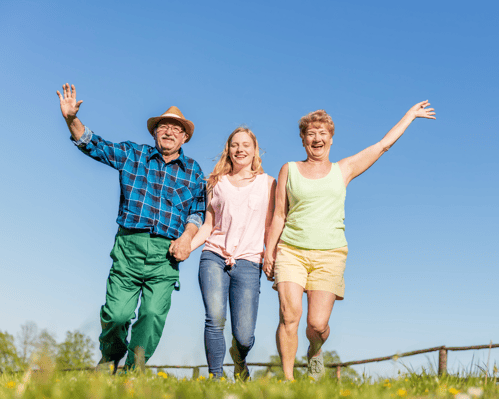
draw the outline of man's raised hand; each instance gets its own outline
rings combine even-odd
[[[76,99],[76,91],[74,85],[70,85],[67,83],[62,86],[63,92],[62,96],[58,90],[57,93],[58,97],[59,95],[61,111],[63,116],[66,120],[75,118],[80,106],[83,101],[81,100],[77,102]]]

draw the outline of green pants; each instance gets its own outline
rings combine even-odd
[[[122,359],[128,351],[126,362],[127,367],[134,367],[134,352],[138,347],[144,350],[145,362],[152,356],[160,340],[171,303],[171,295],[179,279],[178,262],[168,254],[170,240],[159,236],[151,236],[147,233],[139,233],[120,228],[111,255],[113,263],[107,282],[106,303],[101,309],[101,318],[102,332],[99,338],[101,354],[108,361]],[[131,321],[135,316],[135,312],[140,296],[141,302],[137,319],[132,326],[130,344],[127,340],[128,331]]]

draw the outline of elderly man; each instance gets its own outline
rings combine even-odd
[[[62,114],[66,121],[74,143],[85,154],[119,171],[121,189],[119,211],[117,221],[119,227],[111,254],[113,261],[107,283],[106,302],[100,312],[102,332],[99,338],[102,358],[99,364],[111,362],[115,372],[119,361],[128,353],[125,365],[127,369],[135,366],[135,354],[139,351],[143,353],[146,361],[152,356],[160,340],[170,306],[172,292],[179,287],[179,272],[178,263],[189,257],[191,240],[204,221],[205,201],[205,186],[203,173],[196,161],[185,156],[181,146],[191,139],[195,125],[185,118],[177,107],[171,107],[161,116],[150,118],[147,122],[148,129],[155,141],[155,147],[136,144],[132,142],[112,143],[104,140],[84,126],[76,116],[82,101],[76,101],[75,85],[64,84],[62,94],[58,92]],[[140,297],[141,301],[137,319],[132,328],[130,343],[126,342],[128,330]],[[168,248],[174,239],[174,248]]]

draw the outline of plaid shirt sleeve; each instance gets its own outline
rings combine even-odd
[[[105,140],[95,134],[85,126],[85,131],[81,138],[76,142],[72,137],[71,139],[76,146],[85,154],[96,160],[119,170],[124,166],[132,147],[130,142],[114,143]]]
[[[201,227],[204,221],[205,216],[206,204],[206,185],[203,173],[199,165],[195,163],[196,188],[193,194],[194,198],[191,204],[186,221],[186,223],[192,223],[199,228]]]

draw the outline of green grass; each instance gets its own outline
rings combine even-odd
[[[494,378],[489,378],[486,385],[484,377],[476,376],[457,376],[447,375],[439,378],[425,373],[419,375],[412,373],[401,375],[397,378],[375,381],[365,378],[361,381],[338,381],[334,379],[326,379],[316,382],[304,377],[292,383],[287,383],[271,378],[264,378],[248,382],[226,380],[218,381],[201,377],[196,380],[176,378],[162,373],[156,374],[149,370],[144,374],[134,373],[112,376],[108,374],[84,371],[76,372],[59,372],[51,370],[43,372],[35,372],[28,374],[0,374],[0,398],[34,398],[32,399],[67,398],[75,399],[82,398],[94,399],[115,398],[165,399],[182,398],[241,399],[258,398],[312,398],[316,399],[329,398],[446,398],[499,398],[499,388]],[[469,394],[470,387],[476,394],[481,392],[481,396]]]

